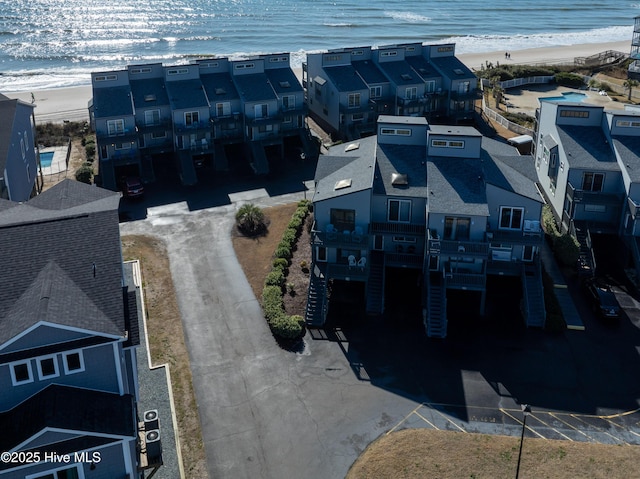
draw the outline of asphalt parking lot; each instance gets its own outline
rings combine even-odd
[[[493,302],[487,319],[465,314],[464,307],[452,322],[447,340],[429,340],[411,311],[416,305],[401,303],[388,310],[384,318],[369,318],[359,313],[357,300],[333,304],[332,318],[325,329],[308,331],[304,348],[295,354],[278,348],[263,319],[260,308],[235,258],[229,234],[236,209],[247,200],[265,206],[293,202],[311,193],[302,186],[312,178],[312,168],[304,165],[290,168],[287,178],[278,178],[267,188],[251,177],[236,184],[211,177],[195,188],[149,189],[143,201],[123,205],[121,233],[152,234],[166,241],[189,351],[209,470],[212,478],[262,478],[303,477],[315,479],[343,478],[353,462],[369,443],[387,432],[408,427],[428,427],[457,431],[515,435],[521,432],[520,404],[529,404],[534,412],[527,422],[527,436],[618,444],[640,444],[640,382],[640,309],[636,299],[621,289],[620,300],[627,311],[617,328],[605,327],[584,310],[585,330],[551,334],[524,328],[509,303]]]

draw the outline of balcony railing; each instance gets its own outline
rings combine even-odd
[[[474,89],[466,92],[460,92],[452,90],[450,96],[452,100],[462,101],[465,100],[474,100],[482,98],[482,93],[480,89]]]
[[[347,114],[371,112],[375,112],[376,104],[372,100],[368,102],[364,102],[359,105],[355,106],[350,106],[342,104],[339,105],[339,112],[343,114]]]
[[[445,271],[444,275],[446,287],[454,289],[461,289],[484,290],[486,287],[486,275],[482,273],[449,272]]]
[[[383,222],[373,222],[371,225],[371,233],[397,233],[417,235],[423,237],[424,237],[426,229],[426,225],[422,224],[403,223]]]
[[[178,133],[190,132],[191,133],[199,131],[211,131],[211,126],[210,122],[206,121],[200,121],[198,122],[194,122],[188,125],[184,124],[174,124],[175,131]]]
[[[541,228],[538,228],[537,231],[528,231],[518,230],[514,231],[508,230],[493,230],[487,233],[487,237],[488,241],[501,244],[534,245],[539,245],[543,240],[543,232]]]
[[[430,234],[428,241],[428,248],[429,254],[436,255],[443,254],[441,255],[474,257],[480,257],[484,258],[488,257],[489,247],[489,243],[485,241],[468,241],[446,240],[442,240],[437,237]]]
[[[621,193],[594,192],[580,189],[578,189],[569,182],[567,192],[568,196],[576,203],[581,203],[620,206],[623,199],[623,194]]]
[[[364,281],[367,279],[369,272],[369,265],[361,266],[349,266],[348,264],[338,263],[329,263],[327,266],[327,274],[328,278],[339,279],[344,279]]]
[[[385,264],[388,266],[397,266],[418,268],[422,268],[423,264],[423,258],[422,254],[394,253],[387,253],[385,256]]]
[[[156,122],[148,123],[144,122],[140,122],[137,126],[140,133],[149,133],[161,131],[165,131],[171,129],[171,121],[168,119],[163,119]]]
[[[312,241],[315,246],[338,247],[350,247],[354,249],[368,249],[370,236],[368,234],[352,231],[346,232],[325,232],[315,229],[315,222],[312,228]]]

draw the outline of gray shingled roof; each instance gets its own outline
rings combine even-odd
[[[441,76],[438,72],[424,57],[420,56],[410,56],[406,58],[407,63],[419,74],[421,78],[425,80],[437,78]]]
[[[431,63],[443,74],[452,80],[470,78],[476,78],[475,74],[463,63],[455,56],[449,57],[435,57],[431,58]],[[457,73],[458,69],[462,74]]]
[[[169,101],[165,86],[165,81],[161,78],[149,78],[151,79],[137,80],[130,81],[131,90],[136,108],[146,108],[164,106],[169,106]]]
[[[13,323],[17,320],[22,331],[46,318],[54,322],[91,330],[100,333],[124,336],[126,329],[122,288],[122,264],[118,218],[119,194],[69,180],[65,180],[27,203],[0,210],[0,262],[4,270],[0,283],[0,345],[19,332]],[[49,209],[43,208],[50,200]],[[69,291],[75,291],[70,297]]]
[[[561,125],[556,128],[559,136],[559,141],[567,157],[570,168],[591,169],[605,171],[620,171],[617,161],[610,145],[606,138],[601,126],[577,126]]]
[[[402,60],[401,61],[387,62],[382,62],[377,66],[381,69],[394,85],[399,86],[408,86],[422,84],[423,82],[422,78],[416,73],[406,61]]]
[[[536,185],[536,172],[532,156],[492,156],[487,155],[483,157],[483,172],[486,183],[491,184],[500,188],[534,200],[542,202],[542,199]]]
[[[204,89],[200,79],[189,79],[191,80],[170,81],[165,83],[170,104],[173,110],[182,110],[191,108],[208,107],[207,99],[204,93]]]
[[[352,64],[355,69],[364,81],[369,85],[380,84],[385,83],[389,83],[388,79],[376,65],[373,61],[367,60],[362,60],[360,61],[354,61]]]
[[[377,148],[376,174],[374,182],[374,194],[379,195],[414,197],[426,198],[427,194],[426,159],[426,146],[409,145],[379,144]],[[408,176],[408,185],[392,185],[392,175],[395,173]]]
[[[277,97],[265,73],[256,73],[254,74],[233,75],[233,80],[237,87],[239,95],[247,102],[254,102],[274,100],[278,98]]]
[[[93,88],[93,104],[94,114],[96,118],[124,117],[125,116],[133,115],[133,109],[130,86],[121,86],[105,88]]]
[[[640,157],[638,153],[640,150],[640,137],[632,136],[620,136],[613,136],[613,143],[614,147],[618,153],[623,164],[632,182],[640,182]]]
[[[325,67],[324,71],[326,75],[339,92],[352,92],[356,91],[367,90],[368,87],[359,75],[354,67],[350,65],[341,65],[343,66]]]
[[[133,396],[110,393],[86,389],[52,384],[8,411],[0,413],[0,449],[9,450],[29,439],[47,427],[73,431],[81,431],[88,435],[95,434],[119,437],[135,437],[136,431]]]
[[[303,91],[302,86],[291,68],[274,68],[265,70],[265,73],[274,90],[278,95],[298,93]],[[283,84],[287,85],[289,86],[283,86]]]
[[[316,184],[313,201],[320,201],[371,188],[373,180],[375,155],[375,137],[369,137],[355,142],[335,146],[330,149],[329,155],[323,155],[319,158],[316,170]],[[341,180],[351,180],[351,186],[335,190],[335,184]],[[346,146],[359,143],[360,147],[348,152],[343,151]]]
[[[486,197],[486,191],[481,162],[477,159],[466,159],[442,157],[432,158],[427,162],[428,206],[430,213],[449,213],[460,215],[489,216],[489,212]]]
[[[205,89],[208,99],[213,105],[217,102],[234,100],[240,98],[235,86],[229,73],[215,73],[211,74],[205,74],[201,75],[201,81]]]

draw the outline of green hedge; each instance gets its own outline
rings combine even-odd
[[[287,315],[284,309],[283,297],[287,270],[292,252],[299,237],[305,219],[309,212],[310,202],[303,199],[298,205],[275,251],[271,271],[266,277],[262,295],[262,304],[265,317],[274,336],[285,339],[295,339],[300,337],[304,334],[305,328],[304,318],[298,315]]]
[[[550,238],[553,251],[559,262],[566,266],[574,266],[578,260],[580,244],[574,237],[567,233],[560,233],[554,216],[549,205],[544,205],[542,213],[542,225],[545,232]]]

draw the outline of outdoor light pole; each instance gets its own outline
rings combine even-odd
[[[531,413],[531,409],[529,405],[523,404],[522,403],[521,407],[523,414],[522,430],[519,451],[517,466],[516,475],[516,479],[520,478],[519,477],[519,473],[521,458],[523,443],[526,426],[526,420],[527,416]]]

